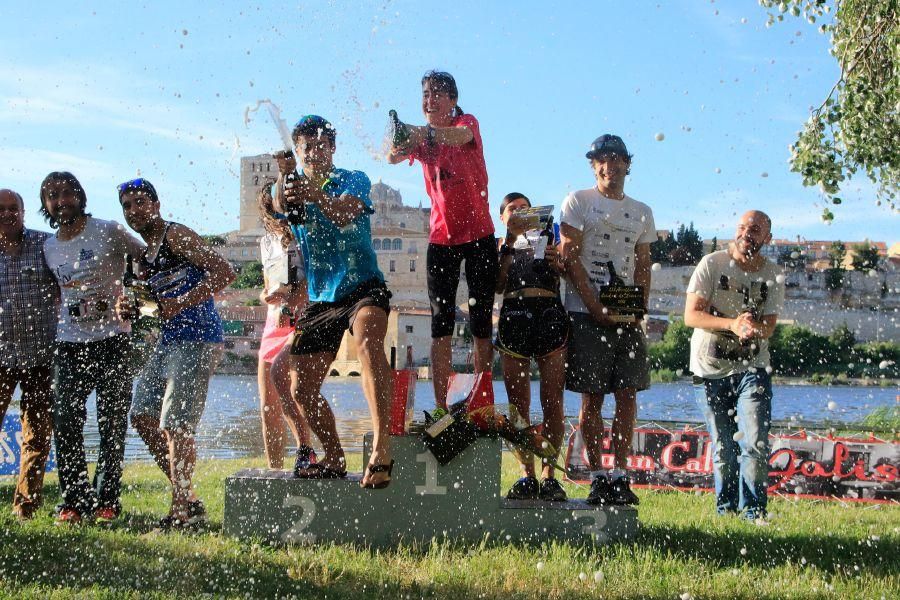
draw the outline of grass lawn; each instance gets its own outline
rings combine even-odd
[[[162,474],[151,464],[127,464],[123,485],[124,519],[110,528],[55,526],[49,510],[59,498],[55,474],[47,478],[45,510],[34,521],[19,525],[8,512],[14,484],[8,477],[0,481],[0,598],[127,598],[131,597],[238,598],[288,597],[307,598],[637,598],[900,598],[900,507],[776,499],[771,502],[772,526],[762,529],[734,518],[715,518],[711,496],[671,492],[639,491],[641,531],[636,540],[602,547],[549,543],[542,546],[505,545],[490,541],[473,547],[444,543],[382,551],[339,545],[277,548],[223,537],[221,531],[225,477],[242,467],[263,465],[260,460],[204,461],[198,467],[197,486],[210,512],[210,524],[202,534],[162,534],[151,531],[168,506],[168,489]],[[504,452],[503,485],[505,490],[518,475],[511,456]],[[585,497],[586,487],[567,486],[570,497]],[[359,455],[351,457],[351,468],[361,469]]]

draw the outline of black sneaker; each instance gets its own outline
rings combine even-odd
[[[512,500],[530,500],[537,499],[539,494],[539,485],[537,479],[531,476],[527,476],[521,478],[512,486],[507,494],[506,498]]]
[[[187,520],[180,519],[172,515],[168,515],[159,520],[155,531],[162,533],[173,531],[183,531],[185,532],[194,531],[196,527],[196,523],[191,523],[189,519]]]
[[[612,481],[611,486],[611,503],[617,505],[635,505],[639,504],[639,499],[630,488],[628,477],[619,477]]]
[[[314,449],[308,445],[300,445],[297,450],[294,468],[294,476],[298,478],[298,473],[308,470],[312,464],[317,463],[317,458]]]
[[[592,481],[590,491],[586,501],[590,505],[607,505],[612,504],[612,495],[613,491],[609,482],[605,476],[601,475],[596,475]]]
[[[197,499],[188,503],[187,516],[188,523],[195,524],[205,522],[207,518],[205,506],[201,500]]]
[[[553,478],[545,478],[540,481],[539,497],[541,500],[548,501],[565,501],[568,499],[565,491],[557,479]]]

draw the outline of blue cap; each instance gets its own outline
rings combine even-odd
[[[631,157],[622,139],[618,136],[610,134],[604,134],[594,140],[589,151],[585,155],[588,159],[593,159],[605,154],[615,154],[630,159]]]

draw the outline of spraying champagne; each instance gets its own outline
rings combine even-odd
[[[409,128],[406,124],[399,120],[396,110],[391,109],[389,112],[389,135],[392,147],[402,153],[406,155],[411,136]]]
[[[294,158],[292,138],[286,122],[281,117],[281,109],[269,99],[257,100],[255,106],[246,108],[244,114],[245,127],[250,124],[250,113],[255,113],[264,105],[282,141],[283,149],[273,154],[274,158],[285,159],[290,159]],[[303,224],[305,220],[305,206],[301,204],[290,204],[287,208],[287,221],[292,224]],[[294,186],[301,176],[295,167],[293,172],[286,175],[283,182],[285,189],[290,189]]]

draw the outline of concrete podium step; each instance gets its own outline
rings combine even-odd
[[[443,539],[478,542],[486,538],[532,543],[556,540],[601,544],[633,536],[638,528],[637,511],[629,507],[602,508],[588,505],[582,501],[552,502],[506,500],[500,496],[501,439],[481,437],[447,465],[441,466],[416,436],[397,436],[392,439],[395,464],[390,486],[382,490],[365,490],[358,485],[362,474],[352,474],[343,480],[303,480],[294,478],[290,472],[250,469],[241,471],[226,479],[224,529],[226,534],[238,538],[259,538],[275,543],[349,542],[383,546]],[[366,435],[364,455],[366,461],[371,438]]]

